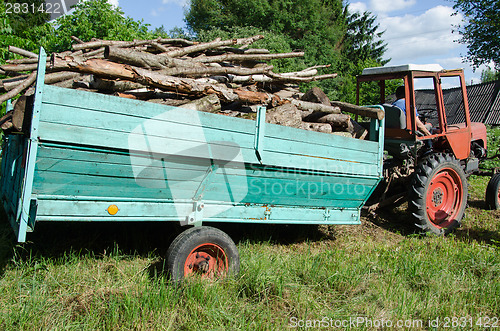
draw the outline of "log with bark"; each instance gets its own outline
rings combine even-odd
[[[331,65],[318,65],[294,72],[276,73],[267,61],[286,58],[304,57],[304,52],[272,53],[266,49],[248,48],[264,36],[257,35],[247,38],[220,40],[202,43],[181,39],[161,39],[125,41],[105,40],[82,41],[74,36],[72,50],[53,54],[47,64],[46,84],[108,94],[197,110],[254,119],[258,106],[268,106],[268,122],[303,129],[329,133],[341,132],[363,139],[367,133],[342,110],[368,117],[380,118],[384,115],[375,110],[330,100],[317,86],[305,94],[300,92],[298,83],[336,78],[336,73],[319,74],[319,70],[327,68]],[[7,92],[0,96],[2,102],[17,95],[31,86],[35,80],[38,60],[37,54],[14,47],[9,47],[9,52],[26,58],[9,60],[7,64],[0,66],[0,72],[10,77],[0,81],[0,90]],[[1,121],[3,127],[9,130],[21,130],[23,111],[5,115]],[[20,109],[25,101],[19,101]]]

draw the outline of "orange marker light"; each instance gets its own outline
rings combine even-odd
[[[119,210],[117,206],[115,205],[110,205],[107,210],[110,215],[116,215]]]

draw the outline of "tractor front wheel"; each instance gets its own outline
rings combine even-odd
[[[486,192],[486,202],[489,209],[494,209],[499,210],[500,208],[500,173],[496,173],[490,180],[487,187]]]
[[[409,211],[417,226],[425,231],[440,235],[449,233],[455,228],[459,226],[465,210],[467,202],[467,183],[465,174],[459,162],[452,156],[445,154],[435,154],[428,157],[417,165],[409,194]]]

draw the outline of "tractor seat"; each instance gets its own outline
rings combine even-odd
[[[386,128],[399,129],[406,129],[406,116],[405,112],[401,109],[399,107],[388,104],[383,104],[382,106],[384,107],[385,113],[385,124]]]

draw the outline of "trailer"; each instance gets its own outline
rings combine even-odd
[[[174,239],[167,254],[168,266],[173,278],[177,280],[195,272],[207,277],[223,273],[236,273],[240,265],[236,245],[224,232],[204,224],[215,222],[279,224],[360,224],[360,209],[383,177],[384,120],[371,119],[369,140],[362,140],[265,123],[266,110],[262,106],[255,121],[173,107],[119,97],[44,85],[45,65],[39,62],[35,92],[32,100],[28,100],[25,113],[30,121],[27,132],[5,136],[2,154],[0,196],[6,213],[19,242],[25,242],[27,233],[35,229],[37,222],[105,221],[110,222],[141,221],[164,221],[177,222],[189,228]],[[41,50],[40,59],[45,59],[45,53]]]

